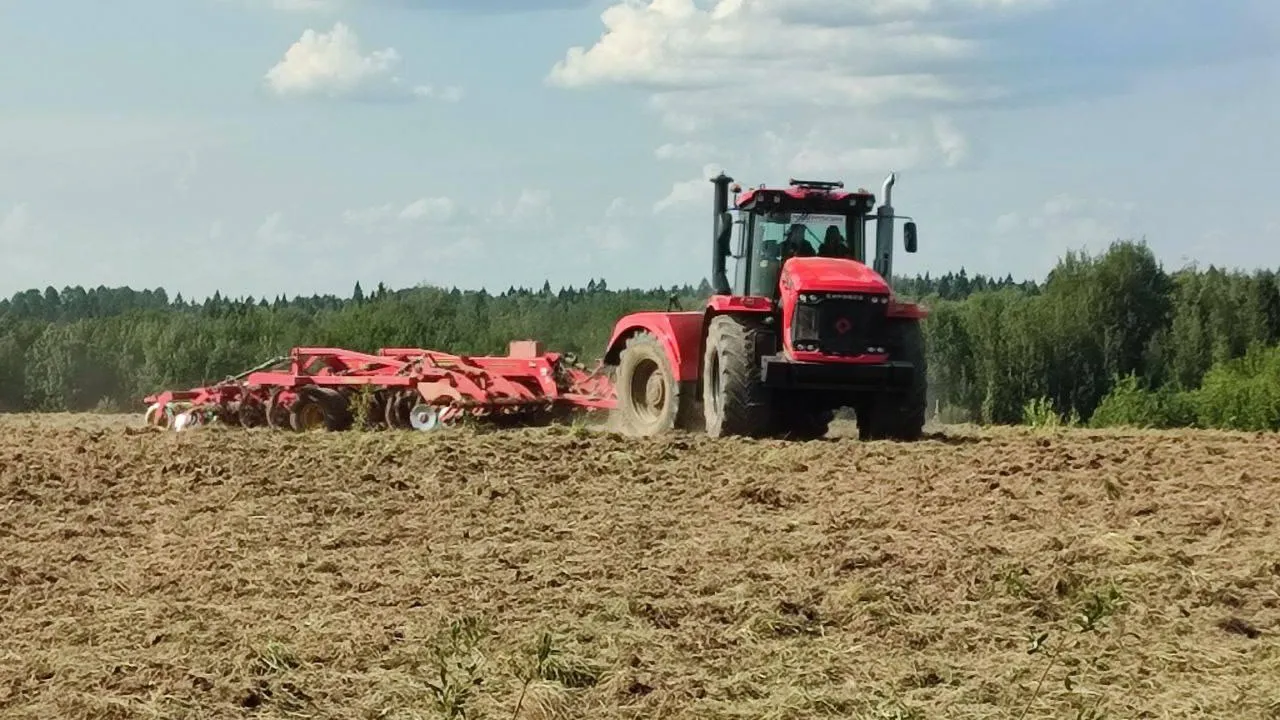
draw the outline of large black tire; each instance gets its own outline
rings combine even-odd
[[[352,423],[352,417],[345,397],[335,390],[328,388],[309,386],[299,389],[297,399],[290,410],[290,427],[297,432],[319,429],[334,431],[348,430]]]
[[[856,409],[860,438],[864,440],[887,440],[914,441],[922,438],[927,412],[927,364],[923,332],[919,322],[892,322],[891,329],[891,347],[898,348],[894,358],[912,363],[914,369],[910,384],[902,390],[877,393]]]
[[[761,335],[771,332],[763,323],[754,318],[729,315],[717,315],[710,322],[703,362],[703,403],[706,433],[712,437],[738,436],[759,437],[768,435],[774,426],[772,394],[761,382],[758,348],[762,346]]]
[[[657,336],[648,332],[639,332],[628,339],[621,353],[615,377],[617,404],[615,415],[620,431],[637,436],[652,436],[678,429],[687,429],[693,403],[688,384],[678,382],[665,348]]]

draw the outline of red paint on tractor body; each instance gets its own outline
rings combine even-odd
[[[827,189],[793,185],[783,188],[770,188],[760,187],[746,189],[736,200],[736,206],[745,207],[765,196],[774,193],[780,194],[793,201],[804,202],[820,201],[825,202],[846,202],[854,198],[864,203],[874,203],[874,195],[867,190],[849,191],[838,189]]]
[[[909,320],[922,320],[928,317],[928,310],[920,304],[900,301],[895,298],[890,301],[888,312],[888,317],[896,319]]]
[[[890,287],[881,276],[865,264],[852,259],[819,257],[795,257],[787,260],[782,269],[779,281],[784,302],[789,293],[818,292],[862,293],[880,295],[890,295]]]
[[[677,382],[696,381],[700,378],[706,323],[711,315],[730,313],[768,314],[774,311],[774,303],[770,298],[754,296],[714,295],[708,299],[706,308],[702,311],[658,312],[638,312],[623,317],[616,323],[604,357],[605,364],[617,364],[628,339],[638,332],[648,332],[660,338]]]
[[[624,316],[616,323],[608,344],[604,360],[605,364],[617,364],[627,339],[640,332],[648,332],[659,338],[665,349],[674,374],[676,381],[696,380],[699,376],[701,359],[699,354],[704,318],[703,311],[655,312],[639,312]]]
[[[708,299],[707,307],[710,312],[719,314],[735,312],[758,313],[770,313],[775,309],[771,298],[756,296],[720,295],[715,295]]]
[[[888,362],[888,353],[870,353],[852,356],[834,357],[822,353],[797,350],[792,346],[792,326],[795,308],[800,294],[810,292],[845,293],[890,297],[891,289],[882,277],[866,264],[850,259],[814,257],[795,257],[786,261],[779,277],[782,330],[780,334],[784,350],[789,357],[798,362],[849,364],[872,364]]]

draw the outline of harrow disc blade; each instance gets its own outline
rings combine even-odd
[[[419,431],[429,431],[434,430],[442,426],[440,409],[434,406],[423,403],[419,403],[412,408],[409,413],[409,421],[412,428]]]

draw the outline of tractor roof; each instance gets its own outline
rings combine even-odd
[[[763,185],[748,189],[736,198],[735,206],[741,209],[753,209],[756,205],[781,209],[809,209],[846,212],[850,209],[867,212],[874,208],[875,195],[862,187],[855,191],[844,191],[842,182],[791,181],[789,186],[784,188],[768,188]]]

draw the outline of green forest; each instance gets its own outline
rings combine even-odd
[[[1275,272],[1188,268],[1166,271],[1144,242],[1122,241],[1099,254],[1068,253],[1042,281],[970,276],[963,272],[894,279],[896,293],[925,303],[933,409],[943,421],[991,424],[1060,423],[1097,426],[1202,427],[1254,430],[1280,430],[1280,290]],[[0,302],[0,411],[140,411],[142,396],[157,390],[219,380],[300,345],[337,346],[369,351],[381,346],[419,346],[472,354],[504,354],[508,340],[531,338],[590,363],[600,356],[616,318],[635,309],[697,308],[709,293],[708,283],[650,290],[611,289],[601,280],[579,288],[510,288],[498,294],[437,287],[353,289],[351,296],[209,298],[195,303],[161,289],[54,287],[22,292]]]

